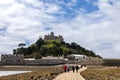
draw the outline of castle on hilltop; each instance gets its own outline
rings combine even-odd
[[[54,32],[52,32],[49,34],[44,36],[44,40],[58,40],[63,41],[63,39],[64,41],[63,36],[59,35],[60,36],[56,36],[55,37]]]

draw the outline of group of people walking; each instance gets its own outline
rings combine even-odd
[[[64,72],[69,72],[71,69],[74,73],[75,71],[78,72],[79,68],[79,66],[78,65],[74,66],[70,66],[69,64],[66,64],[62,67],[64,68]]]
[[[75,72],[75,69],[77,73],[79,69],[78,65],[74,66],[72,66],[72,71]]]

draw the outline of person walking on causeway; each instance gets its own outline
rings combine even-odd
[[[77,73],[79,68],[77,64],[75,67],[76,69],[76,71]]]
[[[67,68],[67,72],[71,71],[70,70],[70,64],[66,64]]]
[[[64,68],[64,72],[66,72],[67,68],[67,66],[65,65],[62,67]]]
[[[72,67],[73,73],[75,71],[75,67],[73,65]]]

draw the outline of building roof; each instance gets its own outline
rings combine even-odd
[[[86,55],[74,54],[70,54],[70,56],[86,56]]]

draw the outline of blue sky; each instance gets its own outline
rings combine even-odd
[[[120,58],[120,30],[120,26],[119,28],[120,22],[120,16],[119,18],[120,10],[120,0],[3,0],[1,1],[0,2],[0,52],[1,54],[8,53],[12,53],[12,50],[17,47],[18,44],[22,42],[27,44],[27,46],[28,46],[36,41],[39,37],[40,36],[44,37],[44,35],[50,33],[51,31],[55,32],[55,35],[59,35],[59,34],[63,35],[65,41],[68,42],[75,42],[79,44],[87,49],[94,51],[96,54],[100,55],[105,58]]]

